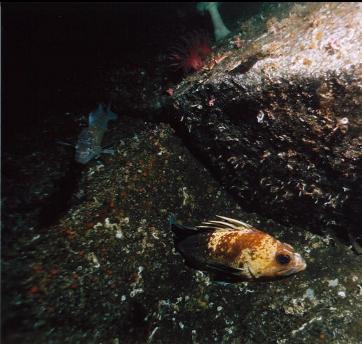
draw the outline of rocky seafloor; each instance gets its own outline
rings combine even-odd
[[[2,162],[3,166],[2,295],[2,343],[233,343],[321,343],[362,344],[362,257],[326,227],[320,229],[286,224],[291,212],[272,219],[260,216],[275,211],[246,212],[227,191],[227,176],[213,175],[188,149],[171,127],[160,120],[172,122],[171,118],[155,116],[145,101],[163,95],[168,87],[174,87],[159,59],[147,68],[133,68],[118,63],[116,70],[108,71],[118,88],[105,87],[104,81],[84,83],[82,78],[71,70],[70,92],[61,92],[62,108],[52,110],[60,95],[51,98],[44,90],[39,91],[38,105],[45,102],[46,114],[38,126],[18,128],[12,146],[5,147]],[[305,259],[308,265],[305,271],[283,279],[264,281],[248,281],[235,284],[224,284],[213,281],[208,274],[188,268],[175,250],[168,219],[173,213],[182,224],[195,225],[219,215],[237,218],[249,223],[292,245]],[[104,138],[104,145],[113,144],[115,155],[104,155],[84,166],[75,163],[73,149],[58,142],[62,140],[73,143],[87,117],[81,115],[84,104],[109,95],[113,89],[112,105],[120,115],[117,122],[112,123]],[[284,39],[277,14],[283,7],[272,3],[275,13],[268,9],[271,20],[260,15],[243,24],[241,38],[253,39],[264,33],[263,27]],[[235,54],[239,54],[232,37],[223,43]],[[297,5],[299,9],[296,18],[302,23],[305,5]],[[182,82],[195,82],[200,75],[187,76]],[[200,135],[200,145],[205,144],[205,135]],[[82,109],[73,112],[78,100]],[[287,26],[294,21],[293,11]],[[290,2],[285,9],[288,16]],[[72,110],[62,114],[63,108]],[[106,74],[103,67],[99,74]]]
[[[109,131],[115,148],[115,155],[105,155],[81,169],[78,186],[70,201],[70,206],[50,225],[30,226],[24,220],[24,208],[13,208],[10,224],[12,235],[3,250],[3,275],[7,282],[3,287],[3,325],[6,343],[244,343],[360,343],[362,339],[362,257],[330,235],[318,236],[306,228],[286,227],[252,213],[246,213],[192,154],[187,150],[168,125],[148,123],[123,117]],[[270,233],[294,246],[306,259],[308,266],[305,271],[284,279],[263,282],[253,281],[231,284],[215,283],[207,274],[188,268],[174,248],[168,221],[170,213],[175,213],[180,222],[193,225],[218,214],[238,218]],[[36,170],[32,184],[23,190],[28,196],[43,192],[44,183],[56,185],[61,167],[55,164],[53,168]],[[59,153],[72,159],[72,155],[62,146]],[[17,196],[9,194],[7,200]]]

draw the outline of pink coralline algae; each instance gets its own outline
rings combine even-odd
[[[205,62],[207,58],[212,52],[210,40],[207,34],[203,32],[193,32],[182,38],[179,43],[172,48],[169,57],[171,67],[177,70],[181,70],[185,73],[195,72],[201,70],[205,66]]]

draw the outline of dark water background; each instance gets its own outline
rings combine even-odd
[[[62,112],[76,110],[88,105],[90,109],[106,95],[94,93],[100,74],[117,66],[141,66],[148,63],[149,68],[157,67],[156,56],[169,48],[183,33],[198,29],[204,29],[212,33],[212,25],[209,17],[201,15],[195,10],[196,3],[51,3],[18,3],[2,5],[2,42],[3,84],[2,125],[5,150],[15,148],[19,138],[42,125],[44,119]],[[251,3],[237,4],[225,3],[222,8],[225,13],[225,22],[232,24],[238,16],[249,15],[258,10],[260,3]]]

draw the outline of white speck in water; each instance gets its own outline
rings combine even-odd
[[[217,309],[218,313],[219,312],[224,308],[222,306],[218,306]]]
[[[182,330],[184,328],[184,324],[181,322],[179,322],[179,326]]]

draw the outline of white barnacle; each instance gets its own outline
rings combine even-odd
[[[122,239],[124,237],[123,233],[121,229],[117,229],[116,234],[116,238],[118,239]]]
[[[328,286],[330,287],[334,287],[338,286],[339,282],[338,278],[337,278],[333,280],[329,280],[328,282]]]
[[[336,294],[338,294],[338,296],[342,297],[340,298],[345,298],[346,296],[346,292],[344,291],[340,291]]]
[[[345,125],[349,123],[349,119],[346,117],[344,117],[340,119],[339,122],[340,125]]]
[[[261,109],[257,116],[257,119],[258,123],[262,123],[265,115],[263,111]]]
[[[88,256],[88,260],[92,262],[90,263],[92,263],[94,267],[98,269],[100,266],[100,264],[97,257],[96,256],[92,251]]]

